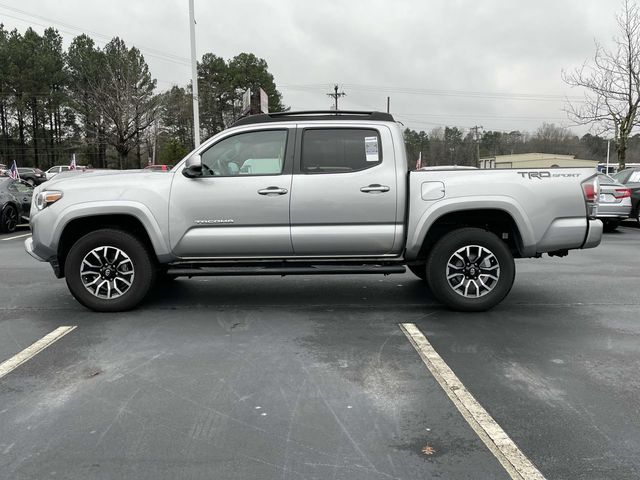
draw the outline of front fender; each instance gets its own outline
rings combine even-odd
[[[65,228],[71,221],[81,218],[102,215],[131,215],[141,222],[149,237],[154,250],[160,261],[173,257],[165,240],[167,232],[163,232],[158,221],[150,209],[142,203],[122,200],[86,202],[80,204],[70,205],[53,217],[53,222],[49,229],[50,237],[48,242],[44,239],[38,239],[48,245],[53,252],[57,251],[59,241]],[[36,226],[36,232],[40,233],[41,229]],[[45,213],[47,209],[40,213]]]

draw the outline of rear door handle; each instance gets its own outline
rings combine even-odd
[[[279,195],[283,195],[288,193],[288,189],[282,188],[275,186],[271,186],[264,189],[258,190],[257,194],[270,196]]]
[[[371,184],[371,185],[363,187],[360,188],[360,191],[364,193],[379,193],[388,192],[390,189],[390,187],[378,184]]]

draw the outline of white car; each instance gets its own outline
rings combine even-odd
[[[59,173],[71,171],[69,165],[58,165],[52,167],[45,172],[46,180],[49,180]],[[86,167],[78,165],[76,168],[78,170],[84,170]]]
[[[68,165],[58,165],[52,167],[45,172],[46,180],[49,180],[59,173],[63,172],[64,171],[69,171],[69,168],[70,169]]]

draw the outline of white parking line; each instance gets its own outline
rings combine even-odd
[[[0,364],[0,379],[30,359],[67,334],[74,330],[77,326],[61,326],[34,343],[33,344],[14,356]]]
[[[469,424],[505,469],[513,480],[544,480],[544,476],[520,450],[517,446],[497,423],[469,392],[432,346],[415,324],[409,323],[404,323],[399,326],[418,353],[429,370]]]
[[[0,240],[3,241],[7,241],[24,237],[29,236],[32,234],[30,233],[26,233],[28,234],[24,234],[15,236],[2,239]]]

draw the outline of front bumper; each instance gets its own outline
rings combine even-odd
[[[601,243],[603,231],[603,224],[601,220],[595,219],[597,220],[588,220],[587,231],[586,235],[585,240],[581,248],[585,249],[597,247]]]
[[[26,239],[24,243],[26,252],[32,257],[37,260],[43,262],[47,262],[47,259],[41,257],[34,252],[33,247],[33,239],[30,237]]]

